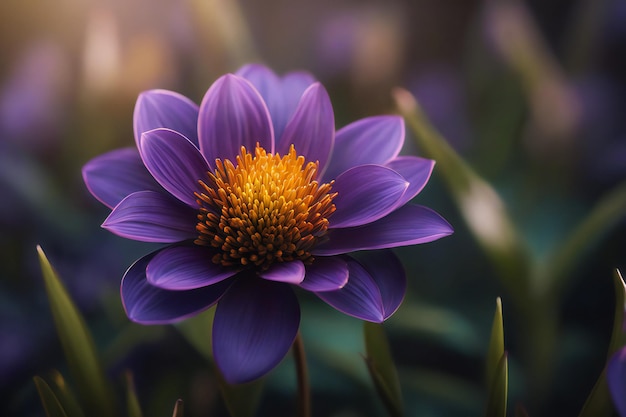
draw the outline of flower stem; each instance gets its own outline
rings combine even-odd
[[[296,366],[297,381],[298,387],[298,417],[311,417],[311,406],[310,389],[306,359],[302,337],[299,330],[293,344],[292,349]]]

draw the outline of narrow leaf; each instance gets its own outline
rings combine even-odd
[[[615,304],[614,320],[611,338],[609,346],[608,356],[609,358],[616,352],[626,345],[626,332],[624,326],[624,321],[626,313],[626,285],[620,271],[616,269],[614,276]]]
[[[39,376],[35,376],[34,381],[44,409],[47,417],[68,417],[58,398],[48,384]]]
[[[183,417],[184,408],[184,404],[182,399],[178,399],[175,404],[175,406],[173,412],[172,417]]]
[[[116,416],[112,394],[96,352],[95,345],[83,319],[45,255],[42,249],[38,245],[37,249],[46,289],[53,317],[59,338],[61,342],[70,371],[75,381],[80,398],[88,415],[95,416],[112,417]]]
[[[503,322],[502,303],[499,296],[496,300],[496,308],[493,320],[492,328],[486,363],[486,372],[485,374],[487,387],[489,387],[495,377],[499,363],[504,353],[504,341]]]
[[[205,312],[178,324],[177,328],[185,338],[197,351],[203,355],[212,366],[212,368],[218,380],[220,391],[222,398],[231,417],[254,417],[259,404],[264,385],[264,379],[262,378],[245,384],[233,385],[226,382],[219,369],[214,365],[212,351],[212,341],[211,332],[215,310],[214,307]]]
[[[468,227],[498,272],[498,276],[512,295],[528,289],[528,283],[530,260],[530,253],[510,218],[503,201],[490,184],[479,176],[456,152],[430,123],[413,95],[406,90],[397,88],[393,95],[397,107],[415,136],[421,152],[427,157],[437,161],[437,171],[441,175]]]
[[[126,390],[127,412],[127,417],[143,417],[140,405],[137,396],[133,376],[131,372],[127,371],[125,375],[126,377]]]
[[[84,417],[84,413],[80,406],[76,397],[61,374],[54,369],[46,379],[51,388],[59,400],[68,417]]]
[[[487,417],[506,417],[507,400],[508,392],[508,363],[507,354],[505,351],[496,368],[493,381],[490,385],[489,395],[487,403],[487,407],[485,415]]]
[[[626,332],[624,332],[624,316],[626,313],[626,286],[619,270],[616,270],[614,277],[615,299],[615,313],[611,340],[609,344],[608,357],[609,359],[617,350],[626,345]],[[613,415],[613,411],[612,400],[609,391],[606,376],[606,366],[601,373],[586,401],[578,417],[609,417]]]
[[[401,389],[397,372],[391,353],[387,337],[382,324],[365,321],[364,324],[364,332],[366,352],[366,356],[365,360],[378,394],[387,409],[390,416],[395,417],[404,415]]]

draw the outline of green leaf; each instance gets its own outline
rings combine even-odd
[[[504,348],[504,341],[503,318],[501,298],[496,298],[496,307],[492,327],[486,363],[486,378],[489,395],[486,414],[487,417],[505,417],[506,413],[508,389],[508,365],[507,354]]]
[[[184,408],[184,404],[182,399],[178,399],[175,404],[175,406],[173,412],[172,417],[183,417]]]
[[[214,307],[203,313],[179,323],[176,327],[190,344],[200,353],[203,355],[212,366],[218,380],[220,392],[231,417],[250,417],[254,416],[259,404],[264,385],[264,379],[260,379],[244,384],[232,385],[226,382],[218,368],[214,365],[212,351],[212,341],[211,332],[215,311]]]
[[[624,316],[626,312],[626,286],[619,270],[617,269],[614,277],[615,297],[615,313],[611,340],[609,344],[608,355],[608,359],[614,353],[622,347],[626,345],[626,335],[624,331]],[[613,415],[613,406],[606,379],[606,366],[602,371],[598,379],[581,410],[579,417],[609,417]]]
[[[84,417],[84,413],[79,404],[74,393],[73,393],[63,377],[58,371],[52,370],[47,377],[47,381],[57,397],[69,417]]]
[[[47,417],[68,417],[58,398],[48,384],[39,376],[35,376],[34,381]]]
[[[505,351],[504,346],[503,316],[502,309],[502,303],[499,296],[496,300],[496,308],[493,320],[489,346],[486,363],[486,372],[485,374],[487,386],[490,387],[490,385],[494,380],[501,359]]]
[[[608,357],[610,357],[616,352],[626,345],[626,331],[624,331],[624,322],[626,311],[626,285],[620,271],[616,269],[614,276],[615,304],[614,320],[610,344],[609,345]]]
[[[365,360],[372,379],[376,388],[377,392],[388,411],[390,416],[396,417],[404,415],[401,389],[397,372],[391,353],[387,338],[382,324],[369,322],[364,322],[364,332],[366,352],[366,356]]]
[[[490,385],[489,395],[487,403],[486,417],[505,417],[506,415],[508,388],[508,363],[507,354],[505,351],[497,365],[492,383]]]
[[[39,258],[47,294],[58,335],[61,342],[70,371],[76,383],[78,393],[87,415],[97,417],[113,417],[117,415],[115,411],[112,393],[96,352],[95,345],[83,319],[45,255],[41,247],[37,246]]]
[[[394,99],[397,107],[413,133],[423,155],[437,161],[437,171],[442,177],[468,227],[498,272],[498,276],[512,295],[520,293],[524,294],[528,291],[531,260],[530,253],[510,218],[503,201],[494,189],[471,168],[456,152],[430,123],[411,92],[399,88],[394,91]]]
[[[143,416],[136,392],[132,373],[128,370],[125,375],[126,377],[126,389],[127,411],[127,416],[130,417],[143,417]]]
[[[176,324],[176,328],[189,343],[193,347],[208,360],[212,362],[213,358],[212,351],[212,328],[215,312],[215,306],[206,311],[193,317]]]

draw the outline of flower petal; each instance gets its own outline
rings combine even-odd
[[[607,367],[607,380],[610,393],[616,410],[621,417],[626,416],[626,389],[626,348],[625,346],[612,355]]]
[[[261,96],[251,83],[243,78],[232,74],[227,74],[218,79],[210,88],[205,95],[200,107],[198,127],[199,142],[202,153],[211,164],[216,158],[234,160],[240,152],[241,146],[245,146],[250,153],[255,148],[257,143],[268,152],[274,152],[274,140],[272,124],[268,110]]]
[[[238,270],[231,268],[226,268],[213,262],[211,253],[208,248],[195,245],[187,246],[171,246],[160,251],[149,263],[146,269],[147,280],[150,284],[163,289],[172,290],[190,290],[215,284],[236,274]]]
[[[332,187],[332,191],[339,194],[332,200],[337,209],[330,218],[329,228],[341,228],[357,226],[375,221],[385,216],[398,206],[397,202],[401,199],[409,184],[402,175],[391,169],[378,165],[360,165],[344,172],[337,177],[335,183]]]
[[[375,282],[380,292],[383,304],[384,318],[385,320],[393,314],[398,309],[404,298],[407,287],[407,279],[405,271],[398,257],[390,250],[379,250],[370,252],[358,257],[359,263],[364,267]]]
[[[275,129],[275,136],[277,143],[282,139],[284,129],[291,118],[303,94],[307,88],[316,82],[315,78],[309,73],[302,71],[296,71],[285,74],[282,78],[280,91],[281,95],[280,105],[277,108],[272,117],[277,119],[274,123],[279,129],[277,132]]]
[[[317,257],[312,264],[307,266],[304,280],[300,283],[300,287],[313,292],[333,291],[341,288],[345,286],[348,280],[349,275],[347,263],[339,257]]]
[[[186,291],[170,291],[152,286],[146,279],[146,267],[156,254],[152,253],[136,261],[126,272],[121,282],[121,298],[126,313],[130,320],[144,324],[163,324],[176,322],[197,314],[211,306],[221,297],[231,284],[230,280],[221,282],[207,287]]]
[[[110,208],[114,207],[124,198],[133,192],[145,190],[162,191],[159,185],[146,169],[137,150],[133,148],[126,148],[114,150],[94,158],[87,163],[82,170],[83,179],[88,189],[95,198]]]
[[[275,143],[279,143],[286,125],[294,112],[301,97],[306,88],[316,81],[310,74],[303,72],[291,72],[280,78],[271,70],[263,65],[255,64],[250,64],[244,66],[237,71],[236,74],[250,81],[256,88],[264,99],[270,113],[274,130]]]
[[[391,159],[397,156],[404,142],[405,133],[404,120],[399,116],[376,116],[362,119],[352,123],[337,131],[332,156],[323,178],[325,182],[334,179],[343,172],[352,167],[364,164],[384,164]]]
[[[404,205],[423,190],[431,175],[436,161],[414,156],[401,156],[390,161],[385,165],[397,172],[405,178],[410,184],[408,188],[400,200],[398,206]]]
[[[430,242],[451,234],[454,230],[441,216],[432,210],[423,206],[407,204],[383,218],[372,223],[351,228],[329,230],[327,235],[328,240],[322,243],[311,252],[315,255],[334,255],[361,250],[379,249],[410,245]]]
[[[349,269],[349,278],[347,284],[341,289],[334,291],[322,292],[316,293],[318,297],[336,309],[348,315],[364,320],[374,322],[382,322],[385,318],[384,304],[377,284],[364,267],[355,260],[349,257],[344,257]]]
[[[153,191],[141,191],[129,195],[118,204],[103,223],[102,227],[122,237],[147,242],[172,243],[195,238],[197,234],[195,227],[197,222],[196,211],[181,203],[169,196]]]
[[[198,144],[197,132],[198,112],[199,110],[198,105],[186,97],[176,92],[164,90],[150,90],[140,94],[135,105],[133,123],[135,138],[138,148],[140,145],[141,134],[150,130],[158,128],[167,128],[179,132],[197,146]]]
[[[202,191],[199,180],[208,180],[209,166],[196,147],[186,138],[177,132],[172,130],[160,128],[143,133],[141,140],[141,156],[145,165],[154,178],[170,193],[181,201],[194,208],[198,207],[194,193]]]
[[[309,163],[319,161],[319,173],[323,172],[329,158],[334,142],[334,118],[333,109],[327,92],[320,83],[315,83],[306,89],[291,119],[286,126],[280,142],[277,147],[277,152],[284,155],[289,151],[289,147],[293,144],[297,153],[304,156]]]
[[[213,327],[213,350],[215,360],[227,381],[231,383],[243,383],[259,378],[275,367],[287,353],[295,338],[300,323],[300,311],[297,299],[291,288],[287,284],[272,282],[252,277],[238,279],[220,301],[216,309]]]
[[[279,282],[283,282],[296,285],[301,283],[303,281],[305,273],[305,268],[303,263],[298,260],[287,262],[275,263],[266,271],[260,273],[259,275],[263,278],[267,280]]]

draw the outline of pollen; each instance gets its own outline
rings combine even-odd
[[[320,184],[315,178],[320,165],[313,162],[305,163],[305,157],[297,155],[293,144],[286,155],[270,154],[257,144],[253,155],[242,146],[234,164],[229,160],[216,160],[214,172],[209,172],[207,181],[199,180],[203,191],[195,194],[199,205],[196,244],[214,248],[213,262],[226,266],[237,266],[252,267],[264,270],[274,263],[300,260],[308,264],[313,261],[312,250],[327,232],[330,217],[335,210],[332,200],[338,193],[331,193],[333,182]]]

